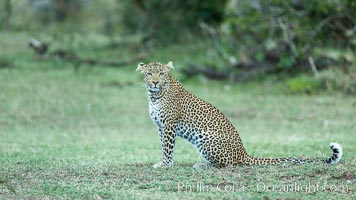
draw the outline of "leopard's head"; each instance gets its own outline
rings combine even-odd
[[[136,71],[141,71],[144,75],[144,79],[146,87],[149,92],[158,92],[167,89],[169,86],[169,71],[173,68],[173,64],[171,61],[166,64],[156,63],[158,62],[153,62],[146,64],[142,63],[138,64]]]

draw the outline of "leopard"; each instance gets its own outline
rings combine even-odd
[[[329,164],[335,164],[340,161],[343,153],[341,145],[337,143],[330,143],[330,147],[332,151],[332,156],[325,159],[301,158],[290,157],[282,158],[258,158],[248,154],[242,142],[237,130],[224,114],[214,106],[189,92],[185,89],[179,81],[170,74],[171,70],[174,69],[173,62],[169,61],[166,65],[159,62],[139,63],[136,70],[144,74],[144,85],[147,91],[149,110],[149,114],[154,124],[157,126],[161,145],[162,155],[161,161],[153,165],[154,168],[169,168],[173,167],[174,148],[177,136],[183,138],[193,145],[198,151],[205,162],[193,164],[193,169],[203,169],[209,167],[217,168],[228,167],[234,167],[238,165],[264,165],[289,163],[300,164],[318,162]]]

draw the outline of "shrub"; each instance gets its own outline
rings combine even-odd
[[[330,93],[341,93],[349,95],[356,95],[356,74],[355,67],[349,67],[344,71],[340,69],[335,69],[331,68],[320,72],[317,76],[313,76],[305,74],[301,74],[293,78],[287,79],[286,83],[289,92],[294,93],[299,93],[314,94],[323,91]]]
[[[240,48],[243,48],[253,59],[254,55],[265,54],[265,58],[269,61],[275,62],[280,68],[288,71],[299,70],[295,68],[303,68],[304,63],[307,62],[309,56],[313,56],[316,62],[320,60],[318,56],[315,52],[316,48],[322,49],[330,47],[337,49],[356,49],[355,39],[356,35],[355,25],[354,10],[356,10],[356,1],[351,0],[327,1],[321,0],[311,1],[289,0],[273,0],[257,1],[239,1],[234,5],[230,6],[227,12],[226,26],[230,34],[237,42]],[[326,67],[321,63],[315,63],[320,67]]]

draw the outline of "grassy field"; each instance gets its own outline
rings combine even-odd
[[[27,38],[27,35],[18,35],[4,34],[0,49],[3,57],[10,58],[13,67],[0,69],[0,199],[157,199],[195,199],[199,198],[254,199],[273,199],[277,198],[300,199],[351,199],[356,197],[356,136],[356,97],[326,94],[311,96],[287,95],[278,90],[281,84],[266,82],[230,86],[225,83],[195,79],[182,81],[188,90],[219,108],[232,122],[238,130],[248,152],[257,157],[288,157],[286,156],[325,158],[332,154],[328,146],[329,142],[338,142],[343,146],[344,152],[343,160],[338,165],[311,164],[307,165],[259,166],[240,166],[233,169],[211,169],[200,171],[193,170],[192,164],[202,161],[195,149],[181,138],[177,140],[175,152],[175,165],[173,169],[153,169],[152,165],[160,160],[161,154],[158,133],[148,114],[146,91],[142,86],[142,77],[135,70],[135,65],[120,69],[84,66],[77,72],[68,64],[59,61],[37,62],[20,41]],[[175,50],[169,49],[152,55],[152,60],[179,60],[182,56],[172,56]]]

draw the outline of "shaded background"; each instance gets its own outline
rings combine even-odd
[[[356,19],[354,14],[356,3],[352,0],[317,0],[313,1],[291,0],[269,0],[265,1],[227,0],[216,1],[212,0],[201,1],[193,0],[153,0],[149,1],[137,0],[122,1],[118,0],[99,1],[91,0],[1,0],[0,23],[3,41],[1,47],[0,64],[2,68],[19,66],[15,53],[22,53],[37,59],[24,62],[49,62],[60,59],[67,66],[73,66],[76,70],[82,66],[119,67],[134,65],[142,61],[156,61],[167,62],[172,59],[178,66],[178,72],[188,78],[196,76],[227,81],[232,84],[268,78],[272,81],[284,81],[288,92],[296,93],[339,92],[346,94],[355,94],[356,83],[355,76]],[[22,33],[24,41],[18,41],[23,51],[9,51],[5,40],[17,39],[8,35]],[[157,56],[168,49],[172,56]],[[29,39],[32,50],[27,47]],[[161,58],[164,60],[152,60],[152,58]],[[36,54],[30,53],[34,49]]]

